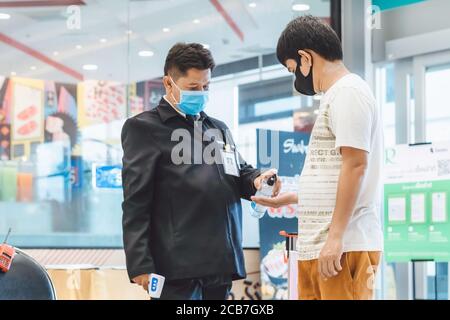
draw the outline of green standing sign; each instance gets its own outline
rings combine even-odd
[[[450,143],[416,146],[400,145],[393,148],[388,148],[385,155],[384,210],[385,257],[388,262],[402,262],[416,260],[450,261],[450,223],[449,219],[450,199]]]

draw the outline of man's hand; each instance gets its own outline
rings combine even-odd
[[[278,208],[286,205],[293,204],[297,204],[298,202],[298,196],[296,192],[286,192],[278,195],[274,197],[252,196],[251,200],[258,204],[268,207],[274,208]]]
[[[343,254],[343,242],[341,237],[333,237],[328,236],[327,240],[320,253],[318,261],[318,267],[319,275],[326,280],[327,279],[336,276],[342,269],[341,263],[341,259]]]
[[[132,279],[133,282],[143,287],[143,289],[147,292],[148,292],[149,276],[148,274],[142,274]]]
[[[263,181],[267,180],[272,176],[276,174],[277,174],[277,169],[271,169],[264,172],[254,180],[254,185],[257,190],[259,190],[262,186]],[[281,182],[279,178],[277,176],[277,179],[273,188],[272,196],[277,196],[281,188]]]

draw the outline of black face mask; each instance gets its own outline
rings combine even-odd
[[[312,66],[311,65],[309,73],[306,77],[301,73],[300,69],[301,63],[301,62],[300,58],[297,62],[297,67],[295,73],[296,78],[295,81],[294,86],[296,90],[300,93],[304,95],[310,96],[314,96],[316,93],[314,90]]]

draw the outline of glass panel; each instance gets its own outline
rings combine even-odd
[[[446,141],[450,140],[450,102],[447,96],[450,82],[450,64],[446,64],[426,69],[425,79],[426,126],[426,135],[427,141],[433,142],[438,141]]]
[[[255,116],[259,116],[266,115],[279,112],[288,111],[292,111],[298,108],[301,104],[299,96],[293,96],[275,100],[261,102],[255,103],[254,108],[254,112]]]
[[[448,263],[440,262],[439,263],[429,262],[428,264],[427,273],[428,299],[444,300],[448,300]]]
[[[395,91],[394,66],[393,64],[389,64],[377,69],[376,74],[376,84],[377,92],[376,90],[377,101],[381,109],[383,121],[384,142],[385,146],[392,146],[396,144],[396,130],[395,126],[396,122],[395,111]]]
[[[408,85],[409,89],[408,91],[408,95],[407,100],[408,98],[409,116],[409,143],[411,144],[416,143],[415,138],[415,127],[416,129],[415,122],[415,91],[414,82],[414,78],[410,73],[407,77]]]
[[[199,42],[211,50],[216,62],[218,73],[233,78],[236,72],[257,70],[258,63],[247,66],[245,58],[258,62],[258,56],[268,57],[262,62],[273,61],[271,65],[278,64],[274,55],[275,47],[279,34],[293,16],[306,13],[294,11],[290,1],[276,2],[267,0],[247,1],[220,1],[188,0],[166,1],[104,0],[71,0],[67,1],[10,1],[9,6],[0,5],[0,235],[12,228],[10,243],[22,247],[122,247],[121,224],[121,158],[120,131],[126,118],[155,107],[165,92],[161,82],[167,51],[177,42]],[[231,124],[234,120],[229,97],[233,97],[236,84],[228,85],[220,83],[220,89],[212,93],[208,113]],[[328,1],[310,1],[303,1],[311,7],[307,13],[329,20],[330,5]]]
[[[121,206],[122,198],[120,168],[122,153],[120,143],[120,132],[122,124],[128,113],[127,93],[128,73],[128,25],[127,21],[128,1],[64,1],[72,5],[59,5],[57,0],[50,6],[41,1],[23,7],[19,1],[16,6],[6,8],[0,7],[0,11],[9,15],[9,19],[0,21],[0,50],[2,54],[0,65],[1,74],[6,77],[0,77],[0,186],[0,234],[12,227],[10,243],[23,247],[118,247],[122,246],[121,233]],[[112,21],[111,12],[116,15]]]

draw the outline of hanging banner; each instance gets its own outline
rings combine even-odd
[[[450,223],[448,218],[450,205],[450,143],[436,143],[416,146],[400,145],[391,148],[387,148],[385,153],[384,208],[385,242],[385,257],[388,262],[400,262],[416,260],[450,261]]]
[[[297,221],[297,214],[296,205],[291,205],[276,209],[269,208],[265,215],[259,220],[260,238],[261,274],[261,290],[263,299],[288,299],[288,264],[285,260],[285,239],[279,235],[279,231],[296,232],[298,228]],[[278,175],[282,182],[282,188],[281,192],[297,192],[299,176],[303,167],[306,155],[310,137],[310,133],[304,132],[292,132],[274,131],[257,129],[257,146],[258,154],[257,161],[259,169],[278,168]]]

